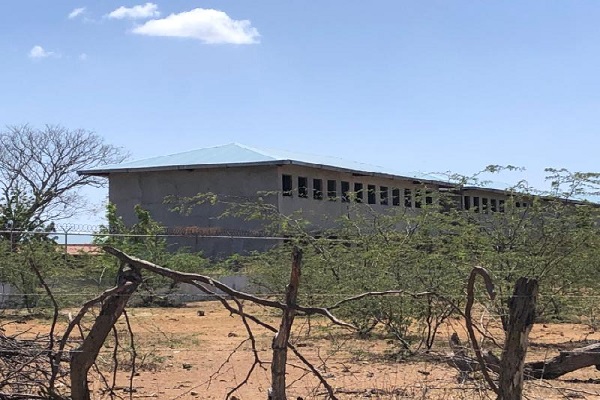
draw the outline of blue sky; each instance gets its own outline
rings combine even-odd
[[[600,144],[600,3],[596,1],[373,1],[184,1],[65,1],[21,0],[1,2],[0,9],[0,124],[57,124],[96,131],[108,142],[126,148],[137,159],[232,142],[341,157],[404,171],[452,171],[469,174],[489,164],[512,164],[528,168],[523,177],[540,183],[544,167],[562,167],[579,171],[598,171],[597,154]]]

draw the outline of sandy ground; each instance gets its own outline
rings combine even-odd
[[[218,302],[191,303],[188,307],[156,309],[147,308],[129,309],[129,315],[136,338],[135,347],[139,367],[133,379],[133,392],[129,394],[129,379],[127,350],[131,350],[124,320],[119,320],[120,342],[122,348],[116,393],[124,398],[191,399],[224,399],[233,388],[243,383],[254,361],[254,355],[244,326],[239,317],[230,316]],[[335,389],[339,399],[463,399],[494,398],[493,394],[483,390],[484,385],[480,378],[459,383],[456,370],[444,363],[427,358],[403,360],[399,357],[397,344],[384,338],[360,340],[343,330],[324,326],[324,321],[314,320],[309,324],[304,318],[297,318],[295,324],[293,341],[305,357],[319,369]],[[527,382],[526,387],[526,398],[547,400],[573,398],[600,399],[600,371],[591,367],[566,375],[559,380]],[[567,346],[572,342],[587,340],[600,340],[600,334],[593,332],[586,326],[570,324],[539,324],[534,327],[530,337],[532,344],[528,356],[528,360],[549,358],[558,354],[557,343]],[[273,334],[252,324],[261,365],[256,366],[246,383],[236,390],[231,399],[266,399],[270,380],[270,346]],[[327,398],[324,389],[295,356],[291,355],[287,378],[289,399],[314,399]],[[463,340],[467,337],[463,327],[457,322],[443,326],[436,349],[436,354],[450,353],[446,340],[455,330]],[[48,322],[30,321],[24,324],[6,326],[7,334],[14,330],[45,331]],[[267,310],[248,306],[248,311],[273,325],[278,326],[278,318]],[[108,370],[112,354],[110,342],[98,361],[101,367]],[[101,383],[97,376],[92,383],[96,398],[107,398],[100,394]]]

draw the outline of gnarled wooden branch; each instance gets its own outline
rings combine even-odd
[[[480,365],[483,376],[490,387],[497,395],[498,389],[494,381],[489,374],[488,369],[480,348],[473,326],[471,314],[472,308],[474,304],[474,285],[476,276],[480,275],[484,280],[488,294],[492,300],[495,298],[495,292],[493,283],[487,271],[481,267],[474,267],[469,277],[467,288],[467,302],[465,308],[465,318],[466,326],[472,346],[475,352],[476,358]]]

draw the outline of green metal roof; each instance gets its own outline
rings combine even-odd
[[[379,166],[342,159],[337,157],[316,155],[269,149],[259,149],[235,143],[225,145],[198,149],[180,153],[103,166],[81,171],[78,173],[89,175],[104,175],[120,172],[135,172],[157,170],[192,169],[228,166],[268,165],[289,164],[309,166],[327,169],[351,171],[357,173],[414,179],[443,183],[444,180],[432,175],[420,173],[401,173]]]

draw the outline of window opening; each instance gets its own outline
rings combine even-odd
[[[392,191],[392,205],[395,206],[400,206],[400,189],[396,188],[395,187]]]
[[[293,176],[284,174],[283,176],[282,174],[282,190],[283,196],[292,196],[292,177]]]
[[[355,201],[358,203],[362,203],[363,201],[363,185],[364,184],[356,182],[358,183],[354,183],[354,189]]]
[[[414,207],[417,208],[421,208],[422,204],[421,203],[421,197],[422,197],[420,189],[416,189],[415,192],[415,200]]]
[[[369,185],[368,184],[367,189],[368,204],[376,204],[376,186],[374,185]]]
[[[323,198],[322,185],[322,179],[313,179],[313,199],[318,200],[322,200]]]
[[[308,198],[308,179],[305,177],[298,177],[298,197],[303,198]]]
[[[384,186],[380,186],[380,204],[383,205],[388,205],[388,187]]]
[[[328,180],[327,183],[327,192],[328,200],[332,201],[336,201],[337,197],[337,184],[336,180]]]
[[[412,206],[412,190],[410,189],[404,189],[404,206],[408,208],[411,208]]]
[[[426,192],[425,203],[428,205],[434,204],[433,203],[432,190],[427,190]]]
[[[470,201],[470,196],[464,196],[463,201],[463,209],[465,210],[469,210],[471,206]]]
[[[480,198],[478,196],[474,196],[473,199],[473,207],[475,212],[480,212]]]
[[[343,202],[349,202],[350,200],[349,196],[350,186],[349,182],[345,181],[341,181],[342,201]]]

